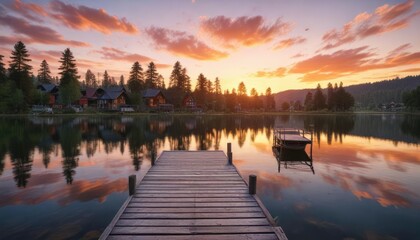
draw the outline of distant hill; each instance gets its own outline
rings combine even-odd
[[[378,82],[353,85],[349,86],[345,86],[345,90],[352,94],[354,96],[357,106],[364,108],[372,107],[373,108],[381,103],[402,102],[402,94],[407,91],[413,90],[418,86],[420,86],[420,75],[415,76],[408,76],[404,78],[398,78],[390,80],[386,80]],[[306,95],[308,91],[315,92],[315,87],[314,89],[292,90],[288,90],[276,93],[274,96],[277,108],[279,108],[284,101],[295,101],[299,100],[303,104]],[[324,94],[326,94],[326,88],[323,88]]]

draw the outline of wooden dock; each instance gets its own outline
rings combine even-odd
[[[218,240],[233,239],[237,240],[248,239],[268,240],[273,239],[287,239],[282,229],[276,226],[274,221],[257,196],[249,194],[248,186],[233,165],[229,164],[227,157],[222,151],[164,151],[137,186],[135,192],[124,204],[111,223],[103,233],[100,239],[144,239],[148,240],[169,239],[179,240],[183,239]]]

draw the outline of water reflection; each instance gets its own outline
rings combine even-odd
[[[313,164],[313,159],[303,150],[294,150],[282,149],[279,147],[274,147],[273,145],[273,154],[275,157],[277,161],[278,165],[278,172],[280,173],[282,166],[282,164],[285,169],[289,169],[301,171],[309,171],[315,174],[315,172]]]
[[[364,238],[368,236],[394,236],[404,239],[412,239],[417,233],[414,226],[419,221],[420,189],[418,182],[420,174],[420,158],[418,145],[420,138],[420,117],[416,115],[350,115],[217,116],[184,116],[156,115],[144,117],[120,116],[97,117],[85,116],[76,118],[50,117],[6,118],[0,119],[0,197],[0,215],[9,216],[8,221],[0,219],[0,230],[11,233],[1,237],[18,238],[29,238],[17,225],[29,218],[18,206],[32,211],[39,211],[44,220],[39,223],[31,222],[26,229],[36,228],[42,238],[53,237],[53,232],[63,226],[62,222],[77,226],[77,233],[68,238],[78,239],[89,235],[93,232],[100,233],[111,219],[126,197],[127,175],[135,173],[144,173],[161,150],[225,150],[226,142],[232,142],[234,162],[242,175],[258,174],[258,194],[286,232],[290,239],[308,239],[315,234],[325,239]],[[272,131],[275,126],[314,129],[313,162],[308,160],[310,156],[284,153],[273,154],[272,143]],[[394,225],[396,221],[408,223]],[[56,212],[43,211],[54,208]]]

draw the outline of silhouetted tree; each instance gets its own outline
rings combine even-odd
[[[40,65],[40,69],[38,71],[38,77],[37,75],[38,81],[39,83],[48,84],[52,82],[51,72],[48,64],[46,60],[43,60]]]
[[[95,87],[95,89],[98,85],[97,83],[95,74],[89,69],[88,69],[85,75],[85,82],[86,86],[91,87]]]
[[[5,64],[3,62],[3,57],[5,56],[1,55],[0,56],[0,83],[4,83],[5,82],[7,78],[6,73]]]
[[[145,82],[146,88],[156,88],[158,87],[157,84],[159,73],[158,75],[157,70],[155,64],[152,62],[150,62],[147,69],[145,73]]]
[[[304,105],[306,111],[310,111],[313,110],[313,104],[312,93],[310,92],[308,92],[305,98]]]
[[[124,86],[125,84],[124,76],[122,75],[121,74],[119,82],[119,86]]]
[[[313,102],[313,106],[314,110],[319,110],[324,109],[326,104],[325,103],[325,97],[322,91],[320,84],[318,84],[314,95]]]
[[[327,106],[330,111],[335,109],[335,104],[336,106],[335,101],[336,103],[335,99],[335,95],[333,87],[334,86],[330,83],[328,83],[327,94]]]
[[[104,75],[103,73],[102,87],[105,88],[109,87],[112,83],[111,79],[107,71],[105,69]]]
[[[416,110],[420,110],[420,86],[418,86],[415,90],[403,93],[403,102],[405,106],[411,109]]]
[[[28,57],[30,56],[27,50],[25,45],[20,41],[14,45],[14,49],[11,54],[11,60],[9,66],[9,78],[14,82],[17,89],[21,90],[24,97],[25,103],[30,104],[32,100],[33,86],[31,77],[32,73],[31,74],[32,67],[28,63],[32,60]]]
[[[283,111],[289,111],[290,107],[290,106],[289,102],[286,101],[282,103],[281,107]]]
[[[128,82],[128,86],[129,90],[133,93],[138,93],[142,90],[144,89],[143,70],[139,62],[135,62],[132,67],[130,73],[129,79]]]
[[[81,94],[80,91],[80,87],[78,79],[80,77],[76,74],[78,73],[76,65],[76,61],[72,53],[69,48],[68,48],[63,51],[60,60],[61,65],[59,68],[60,72],[59,73],[61,77],[60,80],[60,94],[61,102],[65,104],[70,104],[80,98]]]

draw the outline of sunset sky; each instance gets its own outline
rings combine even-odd
[[[102,75],[105,70],[118,80],[121,74],[127,79],[132,63],[139,60],[144,70],[150,61],[154,60],[167,85],[173,64],[178,61],[187,68],[194,87],[198,74],[202,73],[212,81],[218,76],[223,89],[237,88],[239,82],[243,81],[249,90],[254,87],[260,93],[270,86],[274,92],[290,89],[314,88],[319,82],[323,88],[330,82],[342,82],[346,85],[420,74],[420,1],[394,1],[390,0],[318,1],[206,1],[202,0],[132,1],[78,1],[50,0],[44,1],[2,0],[0,4],[0,54],[5,56],[4,62],[8,65],[10,53],[15,43],[20,40],[25,43],[30,53],[35,75],[42,60],[46,59],[56,76],[61,52],[66,48],[70,48],[76,58],[79,74],[83,81],[87,68]]]

